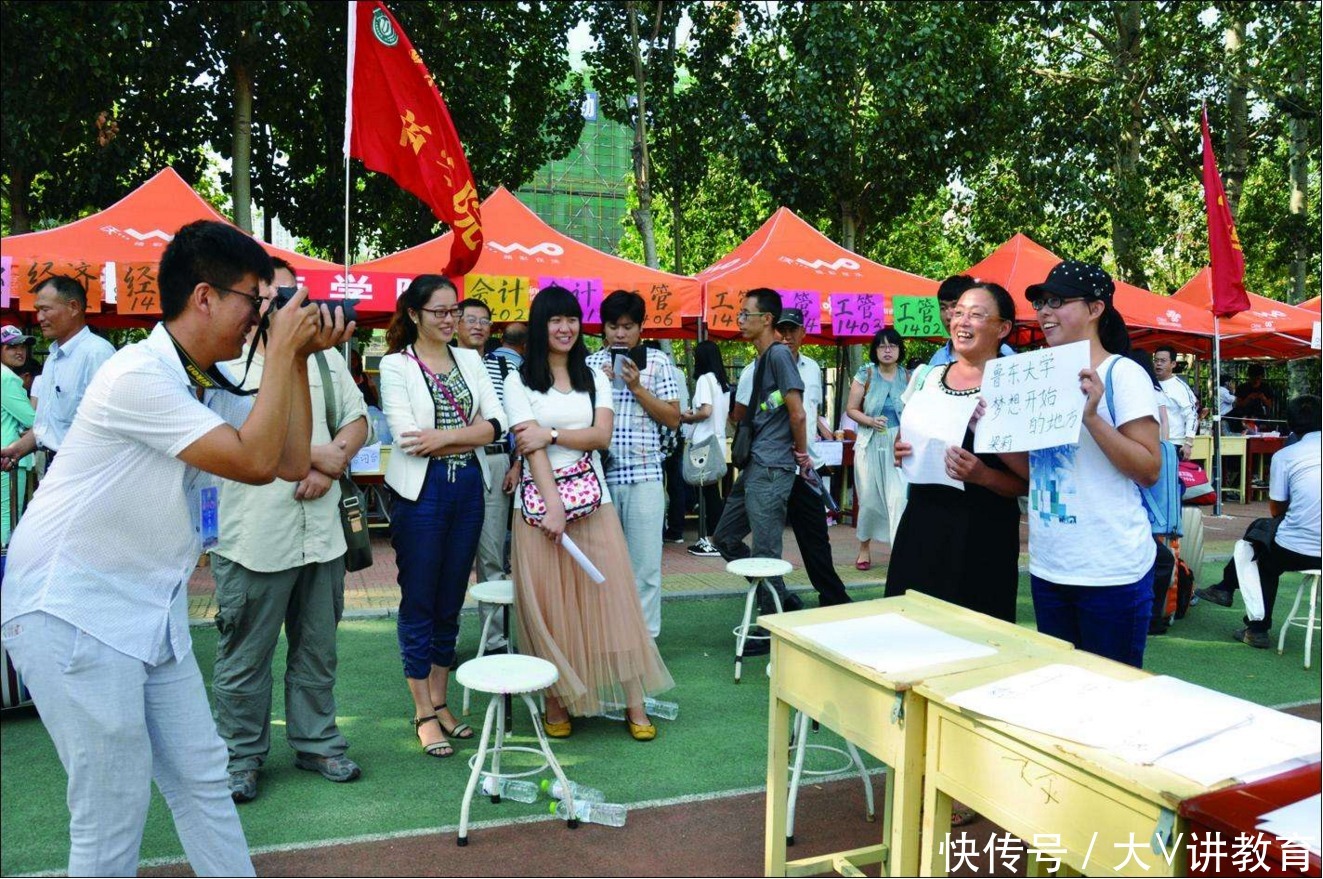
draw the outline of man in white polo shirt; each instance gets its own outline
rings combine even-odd
[[[34,391],[36,417],[33,427],[2,453],[7,457],[21,457],[39,448],[46,452],[49,467],[63,442],[87,387],[98,370],[115,352],[111,343],[91,332],[86,323],[87,294],[82,284],[76,279],[56,274],[39,284],[35,291],[35,312],[43,333],[51,342],[42,373],[39,393]]]
[[[1154,372],[1162,392],[1168,402],[1168,440],[1176,446],[1180,458],[1185,460],[1189,457],[1198,428],[1198,401],[1193,391],[1186,382],[1175,374],[1174,369],[1177,363],[1176,352],[1172,346],[1161,345],[1154,350],[1152,359]]]
[[[264,381],[241,428],[230,427],[219,413],[234,397],[220,390],[231,383],[214,365],[237,355],[258,315],[272,272],[271,260],[251,237],[226,223],[202,221],[181,228],[162,256],[159,275],[164,321],[142,342],[128,346],[109,360],[93,379],[53,468],[13,535],[0,608],[0,637],[30,691],[67,773],[70,820],[69,875],[135,875],[153,780],[173,812],[177,833],[196,875],[254,875],[228,782],[226,746],[217,733],[187,629],[187,582],[205,542],[216,537],[215,485],[202,486],[208,474],[255,484],[304,477],[310,466],[310,402],[306,357],[347,339],[351,331],[323,308],[302,308],[303,292],[270,319]]]

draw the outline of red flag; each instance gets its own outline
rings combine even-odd
[[[1216,163],[1210,136],[1206,107],[1202,114],[1203,181],[1207,216],[1212,292],[1211,310],[1219,317],[1229,317],[1249,309],[1250,305],[1244,284],[1245,263],[1243,253]]]
[[[422,199],[439,219],[448,224],[455,233],[449,263],[443,272],[455,278],[468,272],[477,261],[483,244],[477,189],[455,127],[433,79],[396,20],[379,0],[350,0],[349,74],[346,121],[346,154],[361,160],[369,169],[389,175],[399,185]]]

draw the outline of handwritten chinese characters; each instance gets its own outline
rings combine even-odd
[[[869,338],[885,325],[885,313],[884,296],[880,293],[866,293],[864,294],[830,294],[830,304],[833,336],[838,339],[845,338]]]
[[[975,428],[975,452],[1003,453],[1034,450],[1078,442],[1085,399],[1079,388],[1079,372],[1088,366],[1089,347],[1086,341],[992,360],[985,367],[980,394],[986,404],[986,411]]]
[[[542,276],[538,280],[538,291],[543,290],[550,286],[560,286],[570,291],[577,299],[583,312],[582,323],[590,325],[598,325],[602,322],[600,314],[603,295],[603,284],[600,278],[578,278]]]
[[[101,276],[104,266],[98,263],[91,263],[81,260],[69,261],[58,259],[34,258],[17,258],[11,269],[13,288],[11,294],[17,291],[20,309],[34,312],[36,289],[47,279],[56,275],[63,275],[73,278],[83,285],[87,292],[88,312],[100,313],[104,290]]]
[[[795,308],[802,311],[804,318],[804,325],[806,332],[810,335],[817,335],[821,333],[822,309],[821,293],[810,290],[799,290],[777,289],[782,299],[783,308]]]
[[[893,309],[893,323],[896,330],[902,337],[919,338],[947,337],[947,333],[941,322],[939,304],[936,296],[895,296],[892,301]]]
[[[117,313],[147,316],[160,316],[162,312],[157,274],[159,267],[158,262],[127,262],[116,264],[117,304]]]
[[[482,300],[491,310],[493,323],[503,323],[528,320],[528,313],[530,298],[530,284],[528,278],[511,276],[492,276],[473,273],[466,276],[464,280],[464,299],[474,298]]]

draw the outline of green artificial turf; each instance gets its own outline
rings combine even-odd
[[[293,754],[283,740],[283,648],[277,658],[272,756],[262,773],[260,798],[239,808],[249,844],[258,847],[423,829],[456,824],[474,741],[461,746],[455,758],[440,760],[423,756],[410,724],[411,704],[402,679],[392,619],[346,620],[340,630],[338,702],[341,725],[365,774],[354,784],[336,785],[293,767]],[[603,789],[612,801],[627,803],[759,786],[765,782],[767,697],[763,660],[746,662],[743,684],[732,684],[732,625],[739,620],[742,598],[667,601],[659,646],[678,687],[663,697],[681,705],[677,722],[658,721],[659,737],[649,744],[631,741],[621,723],[598,719],[576,720],[573,737],[555,742],[555,750],[571,779]],[[1319,674],[1301,669],[1301,632],[1293,632],[1286,657],[1236,644],[1227,635],[1239,621],[1239,610],[1200,604],[1166,636],[1150,639],[1145,667],[1269,705],[1320,699]],[[65,775],[38,718],[21,716],[4,719],[1,741],[0,874],[64,869],[68,847]],[[142,858],[183,857],[168,811],[154,794],[142,848]],[[545,813],[549,803],[495,805],[477,796],[470,821]],[[213,628],[194,628],[194,645],[205,674],[211,669],[216,641]],[[525,711],[516,705],[514,744],[536,745]],[[466,614],[461,627],[461,659],[477,638],[477,616]],[[1026,575],[1022,578],[1019,610],[1022,623],[1032,625],[1032,608]],[[1277,609],[1285,615],[1299,578],[1287,574]],[[480,727],[486,697],[477,697],[471,722]],[[840,764],[835,755],[817,754],[818,766]],[[880,589],[855,591],[859,599],[880,597]],[[835,737],[824,729],[813,741],[831,743]],[[454,686],[449,701],[457,709],[462,693]],[[1217,579],[1211,567],[1200,583]]]

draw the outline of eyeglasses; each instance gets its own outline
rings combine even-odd
[[[899,349],[899,345],[893,342],[888,341],[878,342],[877,349]]]
[[[454,320],[459,318],[462,310],[458,307],[439,307],[437,308],[418,308],[419,311],[429,314],[437,320],[443,320],[447,318]]]
[[[1029,301],[1031,306],[1036,311],[1041,311],[1047,308],[1054,310],[1058,310],[1065,304],[1076,301],[1083,301],[1085,297],[1073,297],[1048,296]]]
[[[752,312],[740,310],[742,311],[737,312],[736,321],[742,323],[750,318],[760,316],[769,315],[771,312],[759,311]]]
[[[951,315],[952,321],[956,321],[967,320],[971,323],[981,325],[994,317],[986,313],[974,311],[967,312],[963,310],[954,310]],[[997,316],[996,320],[1003,320]]]
[[[207,282],[207,284],[223,294],[233,294],[249,300],[254,310],[260,310],[263,303],[266,298],[259,293],[249,293]]]
[[[492,325],[492,321],[488,318],[482,318],[472,315],[464,317],[462,322],[468,326],[474,326],[489,327]]]

